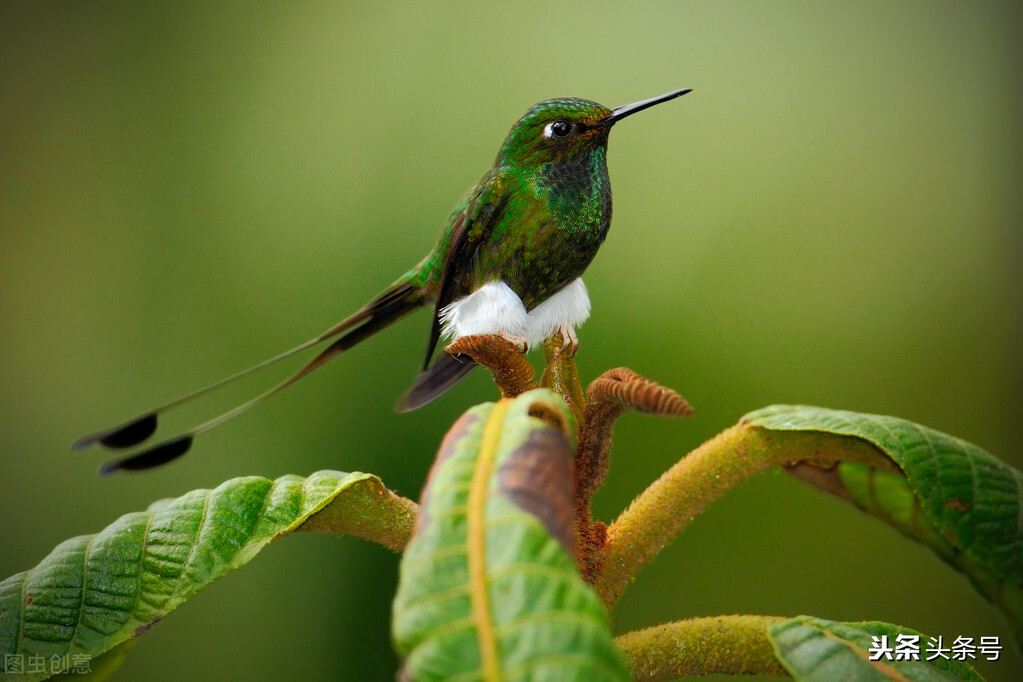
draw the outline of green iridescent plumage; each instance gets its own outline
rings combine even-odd
[[[442,274],[453,242],[463,237],[474,247],[472,264],[451,263],[461,270],[452,298],[466,295],[491,279],[504,279],[520,297],[528,311],[580,275],[596,253],[611,223],[611,195],[606,163],[606,147],[610,125],[600,125],[613,111],[588,100],[568,98],[544,101],[532,107],[512,128],[495,160],[494,167],[460,200],[438,245],[419,266],[401,278],[422,287],[427,302],[436,302]],[[580,132],[563,139],[544,138],[545,125],[561,120],[580,126]]]
[[[106,470],[148,468],[174,459],[188,450],[195,436],[228,420],[280,391],[364,339],[416,309],[430,304],[435,308],[425,368],[399,403],[398,410],[413,410],[445,392],[473,368],[471,360],[442,353],[429,365],[444,325],[453,337],[473,333],[501,334],[521,342],[509,320],[527,323],[532,337],[561,329],[574,340],[573,328],[589,314],[589,300],[579,278],[594,257],[607,234],[611,219],[611,192],[606,163],[607,138],[612,125],[627,116],[690,91],[682,90],[612,109],[587,100],[572,98],[551,99],[532,106],[511,128],[492,166],[458,203],[435,249],[416,266],[356,313],[302,345],[193,394],[161,406],[132,421],[79,440],[72,448],[81,449],[97,443],[112,448],[130,448],[148,439],[156,429],[159,413],[317,344],[339,336],[298,373],[255,398],[182,435],[109,465]],[[470,324],[452,323],[443,316],[463,303],[466,310],[473,307]]]

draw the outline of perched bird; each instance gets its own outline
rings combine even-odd
[[[528,349],[560,331],[573,350],[578,343],[574,329],[589,317],[590,303],[581,275],[597,253],[609,230],[612,210],[611,191],[606,162],[608,136],[613,124],[628,116],[691,91],[684,89],[612,109],[581,98],[557,98],[535,104],[512,126],[492,166],[457,204],[436,247],[418,264],[354,314],[309,341],[206,388],[166,404],[124,424],[80,439],[71,448],[76,451],[97,444],[116,449],[138,446],[155,433],[159,414],[251,373],[340,335],[305,367],[275,387],[188,432],[103,467],[102,472],[145,469],[168,462],[187,452],[196,436],[250,409],[391,323],[422,306],[435,306],[424,369],[397,405],[399,411],[415,410],[449,389],[475,366],[469,357],[441,353],[431,366],[430,360],[440,338],[496,333]]]

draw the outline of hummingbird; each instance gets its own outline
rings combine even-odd
[[[356,312],[315,337],[287,351],[193,393],[161,405],[125,423],[79,439],[71,447],[76,451],[95,445],[121,450],[141,445],[155,433],[159,416],[171,409],[328,340],[338,337],[295,374],[254,398],[182,434],[137,453],[105,464],[100,472],[149,469],[185,455],[198,435],[230,420],[291,385],[361,341],[420,307],[432,306],[434,311],[423,369],[395,407],[399,411],[416,410],[451,388],[476,365],[468,356],[442,353],[430,364],[439,339],[495,333],[517,344],[524,351],[541,343],[558,331],[573,353],[578,345],[575,329],[590,316],[590,300],[581,277],[605,239],[611,224],[612,198],[606,159],[609,131],[621,119],[692,91],[682,89],[611,109],[580,98],[550,98],[531,107],[511,128],[490,168],[456,205],[435,248],[420,262]]]

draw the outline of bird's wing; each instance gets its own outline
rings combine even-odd
[[[495,171],[480,183],[479,189],[456,220],[450,233],[450,241],[443,267],[424,366],[425,370],[428,366],[441,334],[441,311],[449,304],[467,292],[462,291],[465,281],[478,262],[482,248],[487,244],[495,226],[500,223],[507,203],[504,179]]]

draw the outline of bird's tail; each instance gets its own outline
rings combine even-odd
[[[73,450],[81,450],[96,444],[113,449],[130,448],[141,444],[150,438],[157,429],[159,416],[174,408],[339,335],[341,335],[300,370],[280,383],[252,399],[178,436],[123,459],[108,463],[100,470],[105,473],[121,470],[147,469],[173,460],[187,452],[195,437],[243,413],[286,388],[348,349],[424,304],[423,289],[404,277],[352,315],[310,340],[256,365],[195,392],[160,406],[124,424],[81,438],[72,445]]]
[[[398,399],[395,409],[400,412],[408,412],[423,406],[435,399],[451,388],[463,378],[476,366],[475,360],[464,354],[450,354],[446,352],[441,352],[433,363],[416,377],[411,388]]]

